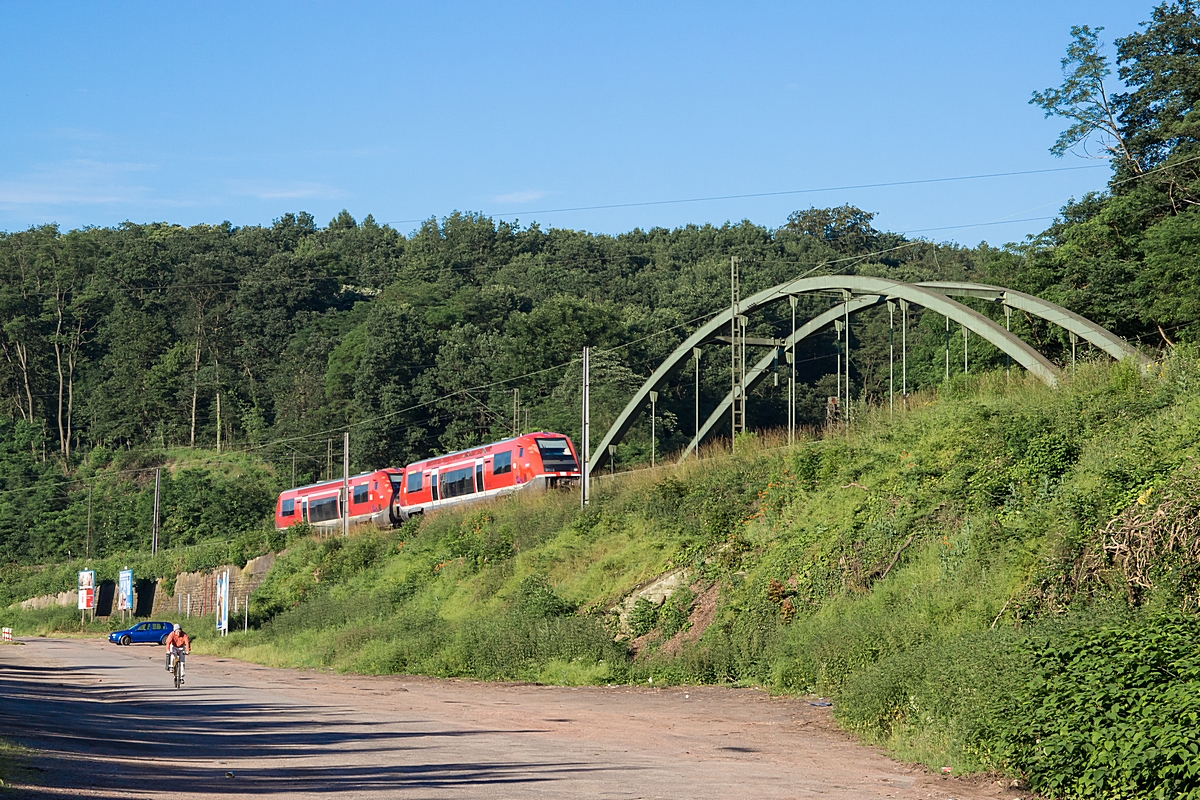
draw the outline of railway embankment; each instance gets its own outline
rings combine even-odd
[[[279,558],[255,595],[249,633],[202,641],[200,647],[260,662],[368,673],[408,673],[564,683],[731,683],[830,697],[841,725],[907,759],[958,772],[998,770],[1022,778],[1046,794],[1138,794],[1152,787],[1195,788],[1196,727],[1185,721],[1200,711],[1200,654],[1196,616],[1200,578],[1200,364],[1178,354],[1144,372],[1131,363],[1083,365],[1056,390],[1002,372],[970,377],[912,399],[892,416],[886,407],[863,411],[852,426],[789,446],[778,438],[746,437],[733,453],[712,451],[678,466],[634,473],[599,483],[591,508],[580,510],[577,495],[554,493],[439,514],[392,532],[297,542]]]

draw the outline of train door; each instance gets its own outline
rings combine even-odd
[[[484,474],[484,463],[483,459],[477,459],[475,462],[475,493],[481,493],[485,491]]]
[[[308,513],[308,497],[301,498],[301,518],[302,522],[307,524],[309,520]]]
[[[439,489],[438,482],[439,478],[437,470],[433,470],[430,474],[431,497],[433,502],[437,502],[439,498]]]

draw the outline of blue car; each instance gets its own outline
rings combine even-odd
[[[108,641],[122,645],[127,645],[139,643],[163,644],[165,637],[173,630],[173,624],[168,622],[141,622],[127,629],[110,633]]]

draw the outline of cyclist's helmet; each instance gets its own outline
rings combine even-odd
[[[173,630],[176,631],[180,631],[181,629],[181,625],[177,623],[173,625]]]

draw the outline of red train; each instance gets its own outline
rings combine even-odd
[[[294,488],[281,493],[277,500],[275,522],[276,529],[282,529],[298,523],[308,523],[317,527],[341,527],[343,511],[343,479],[336,479]],[[392,502],[399,488],[403,470],[388,468],[352,476],[349,481],[350,489],[349,511],[351,525],[369,521],[385,526],[392,523]]]
[[[351,496],[349,510],[351,525],[368,521],[382,527],[399,524],[413,515],[443,507],[498,497],[521,490],[570,486],[581,478],[578,454],[568,436],[550,432],[536,432],[413,463],[402,469],[389,468],[356,475],[350,479]],[[336,527],[342,524],[342,480],[338,479],[296,488],[281,493],[277,502],[275,525],[280,529],[302,522],[322,527]]]

